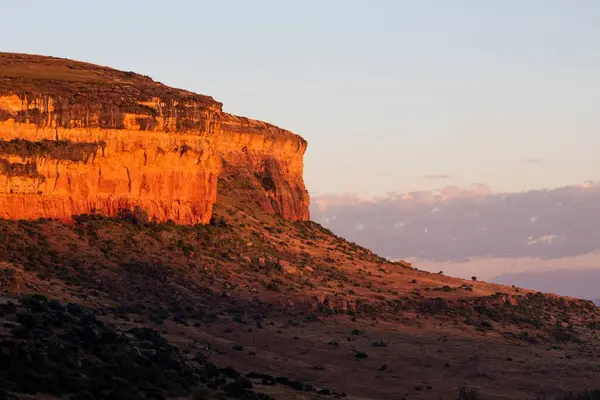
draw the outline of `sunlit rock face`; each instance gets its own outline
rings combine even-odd
[[[70,220],[73,215],[92,212],[115,215],[122,209],[143,208],[152,219],[188,224],[210,222],[213,206],[218,199],[218,180],[236,184],[228,187],[242,188],[268,212],[293,220],[309,220],[309,198],[303,182],[303,157],[307,144],[300,136],[266,123],[224,113],[221,104],[210,97],[168,87],[141,75],[63,59],[0,52],[0,217],[16,219],[55,218]]]

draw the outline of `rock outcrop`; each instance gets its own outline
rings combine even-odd
[[[277,213],[291,220],[309,220],[309,198],[303,182],[303,157],[307,144],[300,136],[267,123],[224,113],[221,104],[210,97],[168,87],[145,76],[65,59],[0,52],[0,217],[16,219],[55,218],[70,220],[72,215],[94,212],[114,215],[121,209],[134,209],[137,205],[158,221],[172,220],[182,224],[208,223],[218,196],[218,181],[226,182],[226,187],[244,190],[269,213]]]

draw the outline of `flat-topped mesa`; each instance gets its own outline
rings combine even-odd
[[[303,157],[308,144],[302,137],[264,122],[222,113],[221,128],[217,135],[223,137],[214,141],[218,153],[223,155],[224,168],[221,174],[222,190],[233,190],[233,196],[240,197],[246,192],[246,196],[258,202],[267,212],[280,214],[287,219],[296,220],[309,220],[309,197],[303,181]]]
[[[210,221],[213,205],[217,199],[217,184],[219,180],[231,183],[247,182],[252,196],[267,212],[280,214],[290,220],[307,220],[309,201],[302,175],[306,141],[297,135],[266,123],[224,113],[221,104],[210,97],[168,87],[145,76],[65,59],[0,52],[0,217],[16,219],[55,218],[70,220],[73,215],[94,212],[116,215],[120,209],[134,209],[137,205],[158,221],[172,220],[183,224],[206,223]]]

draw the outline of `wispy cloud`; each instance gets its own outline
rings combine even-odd
[[[423,176],[425,179],[436,180],[446,180],[451,178],[450,175],[446,174],[428,174]]]
[[[312,213],[313,218],[324,223],[335,232],[393,258],[411,257],[439,261],[454,261],[477,257],[532,257],[551,259],[586,254],[600,250],[597,239],[600,235],[600,216],[597,211],[600,200],[600,183],[591,182],[581,185],[576,185],[547,190],[536,190],[514,193],[494,193],[486,184],[478,184],[468,188],[450,187],[439,190],[404,193],[391,193],[371,201],[366,201],[355,197],[337,196],[329,198],[314,198]],[[362,221],[359,228],[356,221]]]
[[[522,163],[534,164],[535,163],[541,163],[542,161],[541,159],[537,158],[527,158],[519,160]]]

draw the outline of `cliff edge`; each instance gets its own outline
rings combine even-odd
[[[54,218],[70,220],[72,215],[95,212],[114,216],[122,209],[134,209],[137,205],[158,221],[172,220],[182,224],[208,223],[212,215],[212,208],[218,197],[218,185],[250,194],[250,198],[268,212],[292,220],[309,220],[309,197],[303,181],[303,156],[308,143],[300,136],[267,123],[225,113],[221,104],[210,97],[163,85],[146,76],[81,62],[50,57],[0,52],[0,217],[14,219]]]

